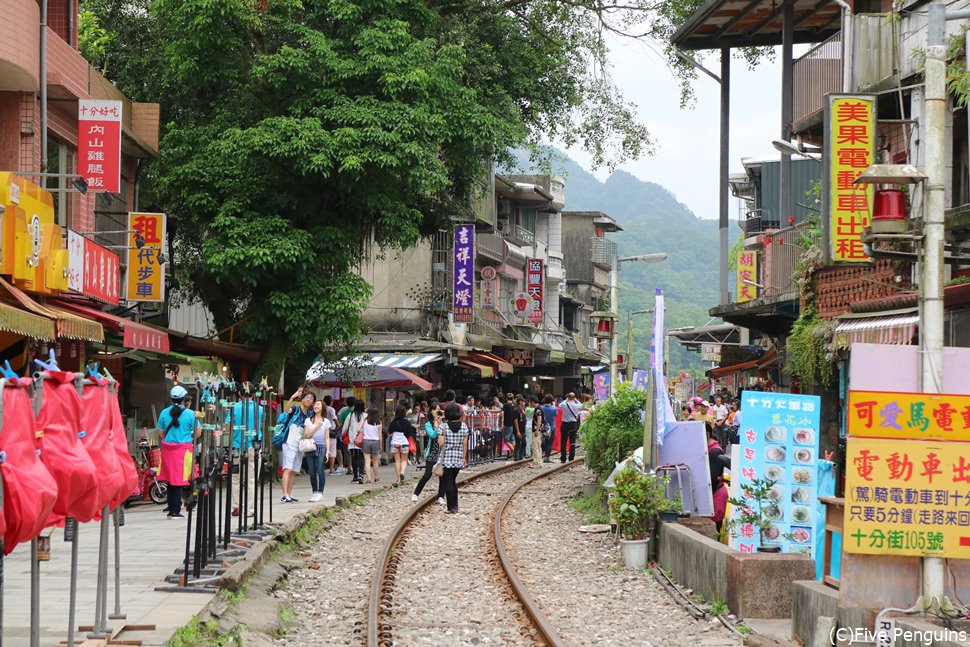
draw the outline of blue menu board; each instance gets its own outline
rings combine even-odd
[[[739,485],[739,496],[743,496],[743,489],[755,479],[769,479],[776,482],[770,495],[773,502],[764,507],[773,522],[762,542],[758,529],[751,524],[740,524],[734,530],[731,545],[743,553],[754,553],[760,544],[781,546],[783,552],[796,552],[815,557],[816,536],[824,529],[824,517],[819,513],[818,496],[818,456],[820,421],[820,397],[805,395],[745,391],[742,395],[739,464],[732,472]]]

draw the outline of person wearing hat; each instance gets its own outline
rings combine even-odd
[[[168,518],[182,518],[182,489],[191,483],[193,464],[193,440],[197,437],[200,426],[196,419],[195,412],[190,408],[188,393],[184,387],[177,385],[170,391],[171,405],[161,411],[156,426],[159,433],[162,461],[159,471],[159,480],[168,483],[168,499],[167,514]]]
[[[233,464],[239,471],[242,453],[246,454],[248,464],[246,489],[250,493],[248,497],[250,502],[254,501],[257,479],[255,465],[253,444],[263,426],[264,416],[263,408],[253,401],[255,386],[249,381],[242,383],[238,393],[240,400],[233,405],[231,411],[227,413],[224,421],[226,426],[232,424],[232,434]],[[232,516],[238,516],[240,512],[240,488],[237,482],[231,490],[232,508]]]
[[[709,422],[712,427],[714,426],[714,419],[710,412],[710,403],[703,399],[700,403],[696,404],[695,410],[691,417],[691,420],[696,421]]]

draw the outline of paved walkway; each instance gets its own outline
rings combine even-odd
[[[121,607],[129,625],[156,625],[155,632],[129,632],[121,634],[120,639],[141,640],[144,646],[166,645],[177,629],[190,621],[214,596],[202,593],[171,593],[154,591],[156,586],[165,585],[164,579],[180,566],[184,556],[186,519],[166,519],[163,506],[138,504],[127,509],[121,533],[122,558]],[[67,639],[70,573],[70,544],[63,541],[63,529],[55,529],[51,539],[51,561],[41,563],[40,623],[42,647],[55,645]],[[29,645],[30,625],[30,543],[19,545],[4,561],[3,621],[2,632],[4,647]],[[283,522],[299,512],[334,504],[336,498],[362,492],[366,488],[388,486],[393,479],[393,465],[381,467],[381,483],[374,485],[352,485],[349,475],[328,476],[323,501],[310,504],[309,478],[304,474],[298,478],[293,492],[300,502],[292,504],[279,504],[279,487],[274,484],[273,522]],[[77,625],[93,625],[94,619],[99,523],[88,523],[80,527],[79,539]],[[114,610],[113,557],[109,564],[108,611]],[[409,466],[408,475],[411,485],[419,470]],[[76,634],[75,639],[84,639],[83,634]]]

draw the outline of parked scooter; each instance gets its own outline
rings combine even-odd
[[[132,503],[140,500],[151,501],[156,504],[163,504],[167,502],[167,484],[157,479],[161,462],[161,448],[151,447],[146,438],[142,437],[137,444],[138,454],[136,461],[138,476],[136,487],[125,503],[126,508]]]

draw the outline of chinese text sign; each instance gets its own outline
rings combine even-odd
[[[737,263],[736,280],[737,302],[741,303],[753,300],[758,297],[757,278],[757,270],[758,256],[756,252],[752,251],[742,251],[738,254]]]
[[[158,213],[129,213],[128,221],[129,241],[126,296],[127,301],[159,302],[164,300],[164,266],[162,262],[166,228],[166,215]],[[138,248],[138,238],[139,234],[144,242],[142,247]]]
[[[78,173],[86,182],[90,192],[120,193],[121,159],[122,115],[123,106],[121,101],[98,100],[87,100],[83,99],[78,101],[78,154],[77,165]]]
[[[825,117],[827,172],[824,176],[824,193],[829,212],[828,223],[829,252],[834,262],[868,262],[860,236],[869,223],[873,192],[872,185],[853,185],[854,180],[874,162],[876,127],[875,98],[870,96],[829,95],[826,107]]]
[[[526,278],[527,286],[527,292],[532,299],[533,305],[532,311],[527,318],[532,323],[537,324],[541,324],[543,319],[543,292],[544,270],[544,263],[543,259],[531,258],[527,260],[527,274]]]
[[[495,268],[491,266],[485,266],[481,272],[481,306],[482,310],[495,310],[497,283],[497,272]]]
[[[855,437],[897,438],[901,439],[970,441],[970,395],[880,392],[874,391],[850,391],[847,409],[847,426],[849,435]]]
[[[95,298],[104,302],[118,305],[120,298],[119,288],[120,280],[120,259],[118,255],[104,247],[74,232],[69,230],[67,243],[69,256],[68,288]]]
[[[474,321],[474,227],[470,225],[456,226],[454,240],[453,319],[455,323],[470,323]]]
[[[847,446],[843,550],[850,553],[941,556],[965,559],[970,557],[970,445],[932,441],[906,441],[864,438],[849,438]]]
[[[740,431],[740,465],[737,471],[740,493],[744,497],[744,488],[757,479],[775,480],[770,496],[772,502],[762,510],[773,523],[762,538],[757,528],[751,524],[738,524],[731,544],[743,553],[754,553],[759,544],[781,546],[783,552],[797,552],[814,557],[815,539],[824,522],[818,510],[818,451],[821,401],[819,397],[793,394],[745,391],[742,397],[742,427]]]

